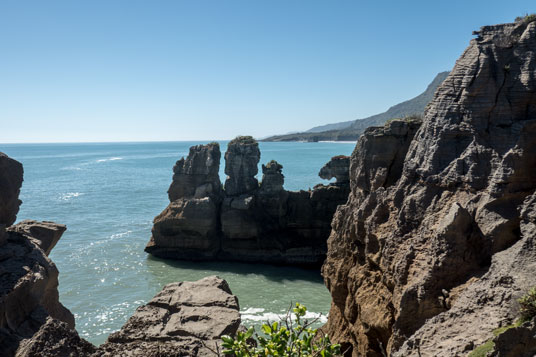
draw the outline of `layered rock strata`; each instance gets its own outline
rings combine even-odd
[[[139,307],[134,314],[120,330],[110,335],[105,343],[98,348],[99,355],[108,356],[216,356],[215,351],[222,351],[220,339],[222,335],[235,335],[241,323],[238,300],[231,292],[226,281],[215,276],[210,276],[195,282],[186,282],[172,283],[165,286],[162,291],[145,305]]]
[[[349,191],[348,170],[350,158],[342,156],[336,157],[321,170],[321,176],[327,179],[335,177],[338,181],[327,186],[318,185],[312,190],[295,192],[283,190],[284,178],[281,165],[274,160],[262,166],[263,176],[260,185],[256,178],[260,153],[257,142],[252,137],[238,137],[229,143],[225,158],[225,171],[228,176],[223,189],[218,177],[220,151],[218,144],[199,145],[191,148],[187,158],[179,160],[175,166],[173,180],[170,189],[170,204],[154,221],[151,239],[145,251],[159,257],[189,260],[231,260],[291,264],[309,266],[319,266],[325,258],[327,237],[329,236],[331,219],[338,205],[346,202]]]
[[[512,323],[517,318],[516,299],[536,283],[534,213],[534,194],[536,185],[536,21],[482,27],[436,93],[425,113],[422,125],[413,136],[412,123],[390,122],[383,128],[370,129],[361,137],[351,158],[350,171],[351,192],[347,203],[339,207],[334,217],[323,274],[333,299],[326,330],[352,356],[443,356],[464,355],[494,336],[492,330]]]

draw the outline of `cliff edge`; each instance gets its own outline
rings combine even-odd
[[[517,317],[517,299],[536,283],[535,213],[536,161],[536,22],[522,21],[516,23],[482,27],[438,90],[425,112],[423,123],[412,140],[401,127],[393,137],[393,125],[367,130],[359,140],[351,159],[350,172],[351,192],[347,203],[339,207],[334,217],[323,274],[333,299],[326,330],[354,356],[449,356],[466,354],[492,337],[494,329],[511,324]]]

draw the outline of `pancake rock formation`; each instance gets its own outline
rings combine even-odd
[[[328,254],[322,272],[333,299],[326,330],[352,356],[463,356],[494,337],[494,329],[512,324],[519,316],[517,299],[536,284],[536,53],[536,22],[520,21],[516,23],[482,27],[438,90],[427,108],[420,128],[405,121],[390,122],[382,128],[369,128],[359,140],[350,160],[350,195],[347,203],[336,210],[328,244]],[[530,324],[496,337],[496,355],[532,355],[536,353],[533,328]],[[518,354],[503,353],[509,344],[526,349]]]
[[[331,220],[338,205],[346,202],[349,191],[349,157],[334,157],[321,171],[321,177],[328,179],[335,177],[337,181],[326,186],[318,185],[312,190],[295,192],[283,190],[284,178],[281,165],[274,160],[262,166],[262,182],[258,182],[255,176],[258,172],[260,153],[257,141],[251,137],[241,136],[231,141],[225,154],[225,172],[228,176],[223,188],[218,176],[221,152],[217,143],[191,147],[188,157],[180,159],[175,166],[173,178],[169,191],[170,204],[154,221],[151,239],[146,248],[147,252],[159,257],[188,260],[227,260],[277,263],[310,266],[320,266],[324,260],[327,248],[326,242],[331,229]]]

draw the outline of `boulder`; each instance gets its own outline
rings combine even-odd
[[[181,282],[168,284],[151,300],[145,305],[139,307],[134,314],[118,332],[112,333],[104,344],[99,347],[99,356],[151,356],[155,355],[186,356],[214,356],[217,349],[221,349],[220,342],[221,335],[234,335],[238,329],[241,321],[238,300],[231,292],[226,281],[215,276],[210,276],[195,282]]]

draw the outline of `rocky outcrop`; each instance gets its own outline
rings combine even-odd
[[[337,183],[349,183],[349,177],[350,157],[342,155],[333,157],[326,165],[322,167],[318,175],[323,179],[329,180],[335,178]]]
[[[259,145],[252,137],[238,137],[229,143],[225,158],[226,162],[225,171],[228,176],[223,191],[215,188],[221,186],[219,179],[212,174],[209,180],[205,177],[193,179],[180,177],[181,185],[203,185],[210,181],[211,190],[199,190],[200,186],[182,187],[182,192],[201,192],[200,194],[180,195],[170,195],[171,203],[154,221],[151,239],[145,251],[160,257],[189,260],[232,260],[291,264],[307,266],[319,266],[325,258],[327,238],[331,229],[331,219],[337,206],[345,202],[349,192],[348,173],[349,157],[334,157],[321,172],[324,177],[336,177],[338,181],[327,186],[317,185],[313,190],[294,192],[283,190],[284,178],[281,165],[274,160],[262,166],[263,177],[260,185],[255,177],[260,157]],[[186,177],[192,172],[213,173],[219,170],[219,144],[193,146],[188,157],[179,161],[175,167],[187,167],[196,169],[179,171]],[[172,186],[179,186],[175,182],[179,179],[176,168]]]
[[[67,228],[65,225],[47,221],[24,220],[8,228],[9,231],[19,233],[27,237],[41,248],[45,253],[48,256]]]
[[[199,198],[211,196],[218,197],[221,191],[221,185],[219,175],[220,159],[221,155],[218,143],[210,143],[206,145],[198,145],[190,148],[190,152],[187,158],[182,158],[177,162],[173,168],[173,179],[168,191],[169,201],[173,201],[183,198]]]
[[[23,179],[23,167],[19,162],[10,158],[3,153],[0,153],[0,226],[0,230],[11,225],[15,222],[19,207],[22,202],[19,199],[19,194]]]
[[[168,192],[171,203],[154,221],[153,234],[145,251],[152,252],[157,251],[159,255],[164,257],[168,255],[204,259],[214,256],[219,249],[219,209],[222,198],[222,186],[218,175],[221,155],[218,142],[205,145],[198,145],[190,148],[190,153],[187,158],[181,158],[173,168],[174,176]],[[181,240],[175,239],[177,236],[189,238]],[[163,250],[158,247],[169,247],[169,250]]]
[[[78,333],[66,323],[47,316],[46,321],[32,337],[24,340],[20,344],[16,353],[16,357],[44,357],[75,356],[80,357],[99,356],[96,347],[87,341],[79,337]]]
[[[388,123],[385,128],[368,130],[360,139],[352,156],[350,170],[351,191],[347,204],[339,207],[334,218],[327,259],[323,267],[323,274],[333,299],[326,331],[354,356],[410,355],[421,356],[449,356],[466,354],[479,344],[493,337],[493,329],[514,322],[516,299],[530,286],[536,285],[536,271],[531,217],[533,194],[536,188],[536,140],[536,22],[482,27],[436,94],[425,113],[422,125],[412,139],[411,123]]]
[[[59,302],[58,293],[58,270],[47,254],[65,230],[65,226],[59,225],[49,222],[25,221],[18,225],[4,228],[14,223],[21,202],[18,197],[22,183],[23,168],[21,164],[5,155],[0,153],[0,206],[1,216],[0,237],[0,350],[5,355],[14,355],[22,342],[32,337],[46,321],[50,317],[66,323],[70,328],[74,328],[74,316]]]
[[[215,276],[211,276],[195,282],[188,282],[172,283],[165,286],[161,292],[145,305],[139,307],[134,314],[120,330],[110,335],[105,343],[99,347],[99,354],[103,356],[154,356],[158,355],[175,356],[214,356],[217,349],[222,335],[234,335],[240,326],[240,319],[238,299],[232,294],[226,281]]]

